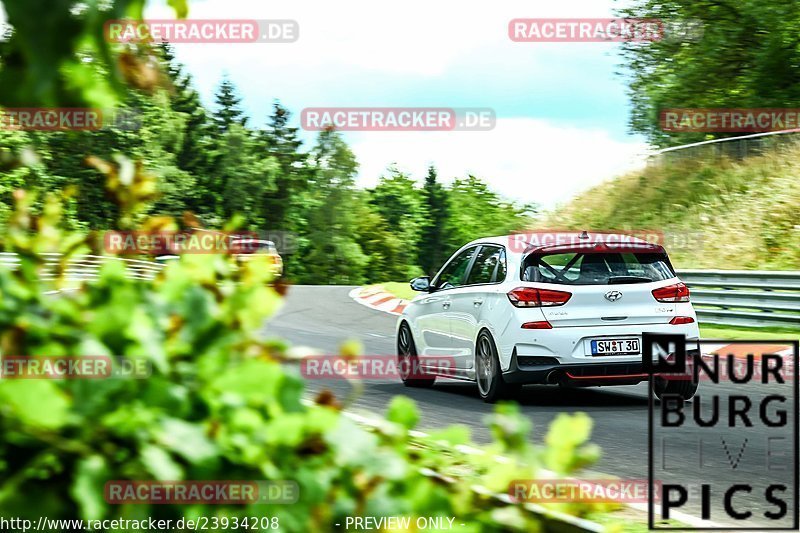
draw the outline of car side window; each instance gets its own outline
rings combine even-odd
[[[437,289],[447,289],[462,286],[464,285],[467,271],[477,247],[473,247],[464,251],[449,262],[439,274],[435,280],[435,285]]]
[[[494,276],[492,281],[497,283],[501,283],[505,281],[507,273],[506,256],[505,249],[501,248],[497,267],[496,272]]]
[[[495,282],[496,272],[501,262],[503,263],[503,269],[505,269],[504,260],[504,256],[501,258],[503,251],[502,247],[485,245],[480,248],[474,264],[469,274],[466,285],[482,284],[486,284]],[[506,277],[503,275],[502,280]]]

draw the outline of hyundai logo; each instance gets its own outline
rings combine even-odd
[[[604,295],[605,299],[611,302],[614,302],[622,298],[623,294],[621,292],[614,290],[610,291],[609,291]]]

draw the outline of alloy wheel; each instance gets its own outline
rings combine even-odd
[[[476,379],[481,396],[487,396],[489,392],[494,375],[494,358],[489,339],[484,335],[479,339],[476,361]]]
[[[399,372],[402,379],[406,379],[409,375],[410,366],[413,362],[411,355],[412,354],[410,334],[407,326],[403,325],[399,331],[398,340],[398,360]]]

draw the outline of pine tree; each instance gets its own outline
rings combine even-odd
[[[418,258],[419,263],[427,274],[432,275],[440,268],[448,257],[451,251],[447,249],[446,223],[449,216],[449,206],[447,190],[437,181],[437,171],[432,164],[429,168],[423,188],[423,200],[428,212],[428,217],[423,229],[419,247],[420,253]]]
[[[210,192],[220,188],[214,186],[215,162],[219,157],[214,138],[215,127],[201,101],[199,93],[193,88],[191,75],[184,72],[183,65],[176,60],[172,48],[168,43],[160,46],[163,68],[171,82],[170,93],[170,105],[173,110],[182,114],[184,121],[181,137],[175,155],[175,161],[178,168],[195,176],[198,184],[197,193],[186,199],[188,207],[203,218],[215,214],[218,198]]]
[[[299,151],[302,141],[297,137],[298,128],[289,126],[290,112],[278,102],[275,102],[272,115],[269,120],[268,126],[262,137],[267,147],[267,153],[276,159],[279,165],[279,171],[275,178],[274,188],[266,194],[263,207],[263,218],[267,227],[271,229],[290,229],[291,224],[288,218],[290,208],[302,192],[307,188],[308,180],[308,171],[304,163],[307,156]]]
[[[217,108],[214,114],[214,120],[217,126],[219,133],[224,133],[228,131],[233,124],[239,124],[246,127],[247,118],[241,108],[241,99],[238,95],[235,85],[226,77],[225,77],[215,95],[215,101]]]
[[[172,45],[167,42],[157,45],[157,54],[160,55],[161,62],[168,77],[173,82],[182,76],[183,72],[183,67],[176,59]]]

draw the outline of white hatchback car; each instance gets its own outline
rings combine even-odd
[[[431,386],[438,375],[477,382],[480,397],[489,402],[515,394],[523,384],[557,384],[572,386],[631,385],[648,379],[642,367],[641,342],[643,332],[685,335],[690,354],[699,345],[699,329],[687,286],[679,280],[662,246],[624,235],[582,233],[566,234],[565,243],[546,245],[521,241],[519,235],[479,239],[460,248],[431,280],[426,276],[411,280],[412,289],[423,292],[407,305],[397,323],[397,347],[402,379],[407,386]],[[698,386],[690,380],[655,379],[655,394],[678,394],[689,400]]]

